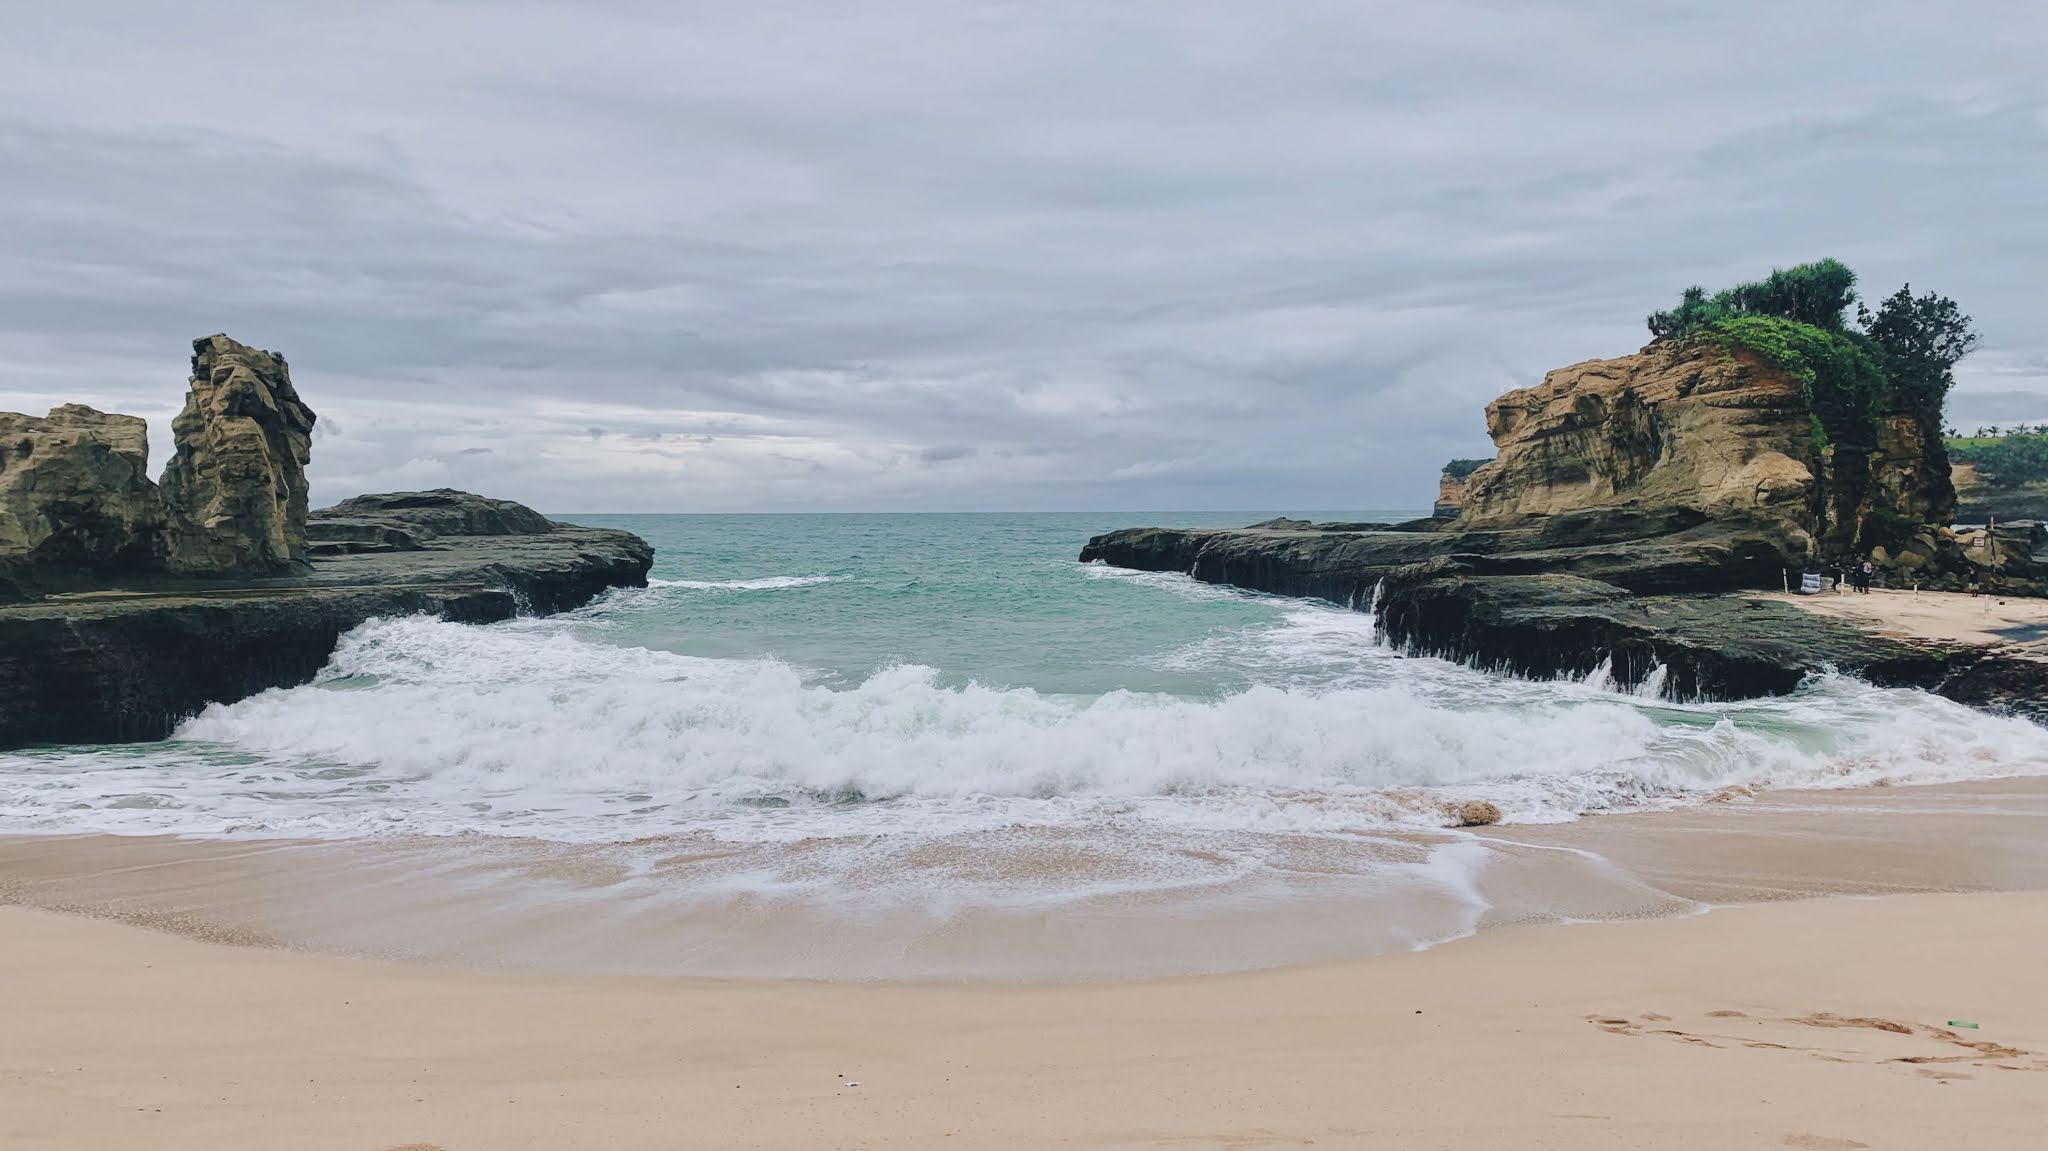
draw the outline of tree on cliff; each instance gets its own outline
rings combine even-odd
[[[1915,297],[1907,284],[1872,310],[1857,300],[1855,272],[1834,259],[1824,259],[1773,271],[1768,277],[1708,295],[1700,286],[1686,289],[1677,308],[1651,314],[1647,324],[1658,341],[1704,335],[1726,344],[1740,344],[1776,363],[1800,380],[1816,410],[1816,443],[1824,442],[1833,431],[1852,431],[1885,408],[1913,411],[1938,435],[1944,400],[1953,383],[1953,365],[1975,348],[1979,337],[1954,301],[1931,292]],[[1854,304],[1856,327],[1848,326],[1845,315]]]
[[[1915,298],[1908,283],[1881,303],[1875,312],[1858,304],[1858,324],[1878,351],[1880,363],[1894,394],[1908,402],[1921,414],[1937,418],[1953,382],[1953,366],[1977,346],[1980,336],[1970,326],[1971,321],[1951,299],[1930,292]]]
[[[1835,259],[1827,258],[1771,272],[1764,280],[1743,283],[1708,296],[1702,286],[1687,287],[1677,308],[1650,314],[1646,323],[1656,339],[1684,337],[1742,316],[1766,316],[1783,318],[1833,332],[1844,330],[1846,309],[1857,302],[1854,271]]]

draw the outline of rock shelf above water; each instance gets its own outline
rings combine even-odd
[[[612,586],[644,586],[654,550],[631,533],[559,524],[522,505],[452,490],[362,496],[310,513],[307,474],[317,416],[296,391],[285,358],[217,334],[194,340],[185,404],[173,423],[173,453],[159,483],[147,477],[147,427],[142,419],[68,403],[42,417],[0,412],[0,749],[41,742],[93,743],[161,738],[202,707],[312,680],[349,629],[375,617],[427,613],[466,623],[573,610]]]
[[[415,541],[403,550],[313,554],[303,574],[241,580],[140,579],[0,607],[0,748],[36,743],[113,742],[162,738],[209,703],[233,702],[263,690],[308,682],[319,673],[345,632],[373,618],[425,613],[458,622],[481,623],[575,609],[612,587],[644,586],[654,549],[630,532],[558,524],[519,505],[451,491],[365,498],[412,504],[379,514],[359,500],[344,506],[349,523]],[[511,516],[521,530],[478,531]],[[314,512],[314,538],[326,512]]]

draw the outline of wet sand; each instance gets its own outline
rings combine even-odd
[[[1217,879],[1170,891],[983,903],[951,895],[946,883],[998,868],[1022,891],[1068,887],[1118,866],[1061,832],[1027,831],[944,840],[908,856],[918,875],[854,873],[843,891],[778,898],[758,885],[726,889],[741,850],[686,836],[595,848],[487,838],[332,843],[97,836],[0,838],[0,901],[127,922],[210,940],[281,946],[361,957],[553,974],[891,980],[1055,981],[1154,978],[1338,961],[1423,947],[1494,928],[1692,914],[1705,907],[1823,896],[2048,890],[2048,778],[1928,786],[1725,796],[1723,801],[1671,811],[1459,832],[1261,839],[1259,869],[1242,876],[1218,860]],[[785,857],[809,850],[799,844],[749,848]]]

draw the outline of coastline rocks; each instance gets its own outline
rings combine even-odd
[[[353,541],[370,535],[396,543],[392,550],[412,550],[439,536],[496,536],[522,534],[546,534],[558,526],[541,514],[516,502],[490,498],[446,488],[427,491],[362,495],[309,514],[307,537],[314,544]]]
[[[294,686],[314,679],[348,630],[379,616],[429,614],[452,622],[481,623],[573,610],[613,587],[644,587],[654,552],[645,541],[627,532],[555,523],[517,505],[456,492],[430,493],[469,510],[497,507],[505,523],[538,519],[543,529],[519,534],[439,534],[395,555],[370,552],[316,555],[305,571],[283,577],[234,581],[149,580],[0,607],[0,749],[38,742],[84,743],[160,739],[209,703],[231,703],[268,688]],[[351,501],[359,509],[418,493]],[[384,529],[407,532],[401,520],[387,520]]]
[[[284,358],[217,334],[194,341],[189,389],[183,409],[172,422],[176,448],[160,485],[172,524],[167,566],[173,573],[219,577],[276,574],[304,564],[308,490],[305,474],[316,416],[295,393]]]
[[[1673,511],[1657,515],[1609,510],[1550,516],[1507,530],[1433,534],[1127,529],[1091,538],[1080,558],[1138,570],[1182,572],[1199,580],[1267,593],[1319,598],[1374,614],[1382,638],[1396,649],[1529,678],[1584,678],[1601,669],[1616,687],[1633,691],[1655,679],[1660,694],[1677,699],[1738,699],[1792,692],[1807,675],[1829,668],[1860,675],[1879,685],[1923,688],[1962,702],[2040,717],[2048,714],[2048,663],[2013,657],[1991,648],[1924,646],[1874,633],[1739,589],[1782,586],[1794,534],[1767,520],[1701,521]]]
[[[216,334],[194,341],[188,395],[173,425],[176,449],[159,485],[148,480],[145,421],[68,404],[41,418],[0,412],[0,749],[31,743],[160,739],[208,703],[231,703],[264,689],[305,683],[323,667],[344,633],[374,617],[425,613],[463,623],[574,610],[612,587],[645,587],[654,549],[632,533],[555,523],[524,505],[448,489],[357,497],[310,516],[306,473],[316,416],[294,390],[284,358]]]
[[[147,474],[146,423],[141,419],[73,404],[60,406],[42,418],[0,412],[0,602],[34,595],[41,589],[153,571],[163,561],[165,508]]]

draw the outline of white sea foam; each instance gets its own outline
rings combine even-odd
[[[1568,684],[1523,683],[1368,648],[1360,614],[1302,607],[1278,627],[1237,637],[1285,662],[1319,658],[1364,670],[1317,687],[1260,685],[1212,700],[1127,692],[1080,698],[946,682],[930,667],[894,666],[840,689],[775,660],[712,660],[591,641],[547,620],[477,628],[418,618],[373,621],[346,636],[321,683],[209,708],[164,746],[27,756],[0,777],[0,826],[12,829],[343,835],[489,833],[589,842],[689,831],[750,843],[899,834],[920,837],[1015,827],[1155,828],[1180,833],[1327,834],[1439,824],[1442,801],[1485,797],[1521,823],[1684,802],[1730,786],[1833,787],[2048,773],[2048,732],[2023,721],[1986,716],[1928,695],[1827,678],[1792,698],[1689,707]]]
[[[1097,559],[1077,566],[1085,578],[1125,583],[1167,592],[1181,599],[1197,602],[1243,599],[1248,593],[1224,586],[1206,583],[1184,573],[1143,571],[1113,567]]]
[[[745,579],[719,580],[697,580],[649,578],[648,587],[716,591],[758,591],[791,589],[840,582],[848,577],[831,575],[809,575],[805,576],[774,576]]]

